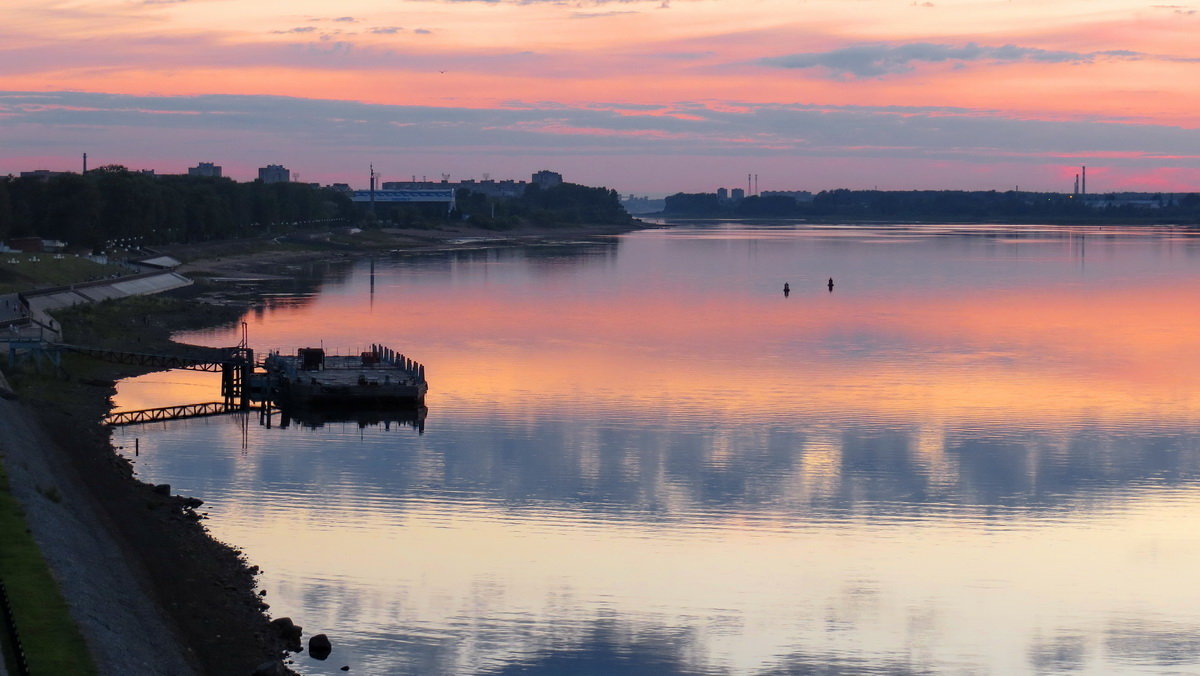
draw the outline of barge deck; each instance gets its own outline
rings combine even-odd
[[[401,406],[418,407],[423,405],[428,386],[425,379],[424,366],[384,346],[372,344],[371,349],[354,356],[330,356],[321,348],[300,348],[294,356],[272,351],[263,362],[267,389],[271,399],[279,402],[310,406]]]

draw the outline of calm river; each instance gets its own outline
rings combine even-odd
[[[251,345],[260,351],[320,345],[343,355],[382,342],[426,364],[430,386],[424,431],[398,423],[260,426],[256,414],[118,428],[115,443],[141,447],[135,466],[142,478],[206,500],[209,530],[259,564],[272,613],[331,637],[335,651],[324,663],[300,653],[296,667],[308,675],[359,674],[643,674],[1200,672],[1200,287],[1200,234],[1170,229],[943,226],[796,227],[724,223],[649,230],[598,242],[385,257],[325,271],[316,291],[280,291],[264,309],[247,315]],[[121,383],[118,405],[126,409],[218,398],[214,382],[172,371]],[[208,345],[234,345],[240,334],[232,329],[181,336]]]

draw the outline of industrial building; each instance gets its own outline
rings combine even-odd
[[[45,180],[68,173],[67,172],[55,171],[40,169],[41,170],[25,171],[21,171],[19,175],[21,178],[25,178]]]
[[[537,185],[543,189],[557,186],[563,184],[563,176],[559,173],[547,170],[542,170],[532,174],[532,183]]]
[[[189,176],[205,177],[222,178],[222,167],[210,162],[201,162],[195,167],[190,167],[187,172]],[[260,179],[261,177],[261,170],[260,171]]]
[[[264,183],[270,184],[273,183],[283,183],[290,182],[291,178],[289,170],[281,165],[271,164],[258,170],[258,179]]]

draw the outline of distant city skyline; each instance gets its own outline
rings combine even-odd
[[[7,174],[24,178],[47,178],[67,173],[96,170],[104,166],[119,165],[132,172],[161,176],[178,175],[225,178],[241,182],[262,181],[267,183],[292,182],[365,190],[370,185],[370,176],[351,178],[345,181],[309,181],[283,165],[271,164],[254,169],[249,176],[230,176],[223,173],[223,167],[210,162],[201,162],[182,171],[162,170],[156,167],[137,167],[122,165],[118,162],[110,162],[99,166],[83,164],[77,169],[21,169]],[[428,189],[439,184],[447,184],[455,188],[464,188],[498,196],[516,196],[531,182],[520,178],[496,177],[486,172],[480,176],[455,176],[446,172],[432,176],[425,174],[411,174],[390,179],[375,170],[374,175],[380,190]],[[755,195],[792,197],[800,201],[809,201],[820,190],[838,189],[846,186],[807,190],[793,186],[788,188],[762,189],[758,186],[758,175],[753,175],[739,188],[732,183],[666,192],[628,190],[618,191],[622,198],[657,199],[674,194],[687,192],[716,194],[722,200],[731,198],[738,200]],[[1106,189],[1099,193],[1086,187],[1086,167],[1077,167],[1074,182],[1065,189],[1057,188],[1044,189],[1016,186],[977,189],[982,190],[1033,192],[1050,192],[1079,195],[1170,194],[1200,193],[1200,189],[1166,190],[1160,188]],[[572,181],[553,171],[543,169],[532,173],[532,182],[546,187]],[[851,190],[907,191],[912,190],[973,190],[954,188],[885,188],[877,186],[865,186]],[[81,162],[87,162],[85,153]]]
[[[1148,5],[1125,0],[934,2],[808,0],[591,0],[567,4],[545,0],[343,0],[332,13],[325,2],[298,0],[282,11],[275,3],[97,0],[81,6],[13,0],[7,4],[0,74],[0,174],[39,169],[76,171],[84,151],[92,167],[113,163],[180,174],[201,161],[218,163],[226,176],[248,181],[267,163],[284,165],[307,182],[361,184],[371,162],[388,181],[427,176],[522,178],[548,166],[577,182],[639,193],[695,192],[744,186],[745,174],[759,174],[758,190],[887,189],[1013,189],[1070,192],[1078,166],[1088,164],[1091,191],[1200,191],[1200,92],[1192,85],[1200,74],[1200,13],[1189,5]]]

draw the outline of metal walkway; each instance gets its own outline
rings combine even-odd
[[[254,351],[246,347],[244,338],[242,344],[235,347],[214,349],[210,356],[184,356],[141,353],[58,343],[46,345],[47,349],[71,352],[110,362],[150,367],[160,369],[179,369],[222,373],[221,394],[224,398],[223,405],[232,410],[246,410],[250,408],[247,385],[254,368]],[[161,409],[146,409],[153,412]]]
[[[231,365],[243,363],[248,357],[238,348],[227,348],[223,350],[224,354],[208,358],[140,353],[58,343],[47,346],[114,363],[149,366],[166,369],[181,369],[214,372],[219,372]]]
[[[241,403],[217,402],[202,403],[111,413],[104,418],[103,423],[111,426],[115,426],[213,416],[249,410],[249,407],[243,407]]]

